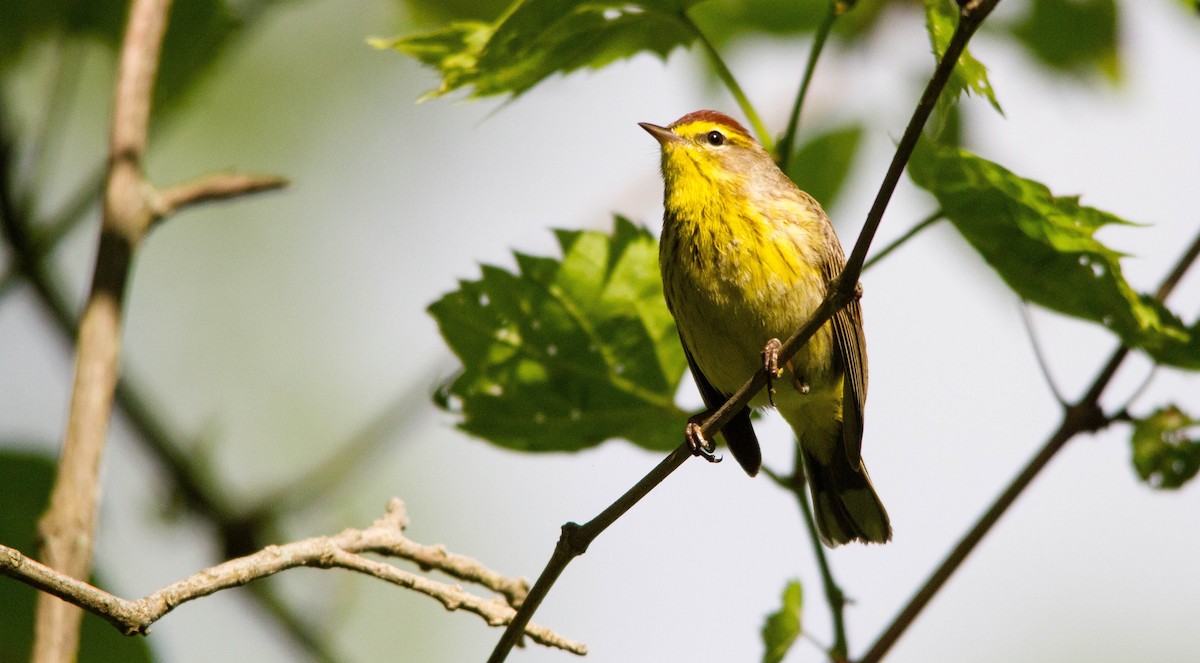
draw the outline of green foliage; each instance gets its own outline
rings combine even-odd
[[[164,42],[155,93],[155,111],[165,110],[184,95],[207,70],[242,27],[261,12],[269,2],[262,0],[234,3],[223,0],[191,0],[173,4],[167,33]],[[53,35],[88,38],[103,44],[115,52],[123,36],[129,3],[125,0],[68,0],[40,2],[24,2],[11,0],[0,5],[0,70],[13,66],[30,45]]]
[[[960,97],[962,93],[975,94],[985,97],[997,112],[1003,113],[988,78],[986,68],[969,51],[964,49],[945,89],[939,99],[939,106],[952,103]],[[948,46],[958,22],[958,4],[953,0],[925,0],[926,25],[935,57],[940,59]]]
[[[1120,76],[1117,27],[1118,18],[1115,0],[1033,0],[1029,10],[1023,19],[1011,28],[1012,34],[1043,64],[1053,70],[1082,73],[1095,68],[1115,82]]]
[[[0,542],[32,557],[36,556],[36,523],[46,505],[54,477],[55,467],[52,459],[9,451],[0,451],[0,486],[4,487],[3,506],[0,510]],[[10,578],[0,578],[0,604],[3,608],[4,619],[0,619],[0,661],[29,661],[33,632],[34,608],[37,591]],[[82,623],[79,663],[149,663],[152,658],[144,638],[124,636],[104,620],[86,613]],[[102,584],[93,578],[91,582],[98,587]]]
[[[416,22],[426,24],[440,24],[455,21],[492,21],[511,5],[511,0],[405,0],[404,4],[410,8]]]
[[[471,88],[473,96],[510,94],[519,95],[554,74],[571,72],[586,67],[597,68],[647,50],[664,57],[677,46],[689,44],[695,36],[686,23],[679,20],[683,11],[697,0],[640,0],[635,2],[615,0],[580,3],[563,0],[520,0],[495,22],[461,21],[427,34],[391,40],[373,39],[371,44],[380,48],[392,48],[438,70],[442,78],[441,85],[426,96],[439,96],[461,88]]]
[[[802,633],[801,615],[802,611],[802,586],[798,580],[792,580],[786,585],[782,594],[780,609],[768,616],[762,629],[762,637],[765,647],[763,663],[778,663],[782,661],[794,643]]]
[[[662,296],[655,239],[645,230],[618,216],[611,235],[595,231],[555,231],[564,256],[561,260],[515,253],[517,273],[485,264],[479,281],[466,281],[429,307],[447,343],[463,363],[462,371],[443,390],[438,403],[449,409],[461,409],[463,430],[502,446],[529,451],[574,451],[614,438],[624,438],[649,449],[666,450],[678,445],[687,415],[674,405],[674,395],[687,364],[675,328]]]
[[[1176,406],[1172,405],[1157,411],[1145,418],[1136,420],[1131,442],[1133,464],[1140,478],[1155,488],[1166,489],[1176,489],[1200,473],[1200,438],[1190,439],[1187,434],[1200,435],[1200,420],[1188,416]]]
[[[1126,345],[1144,350],[1157,362],[1192,369],[1200,368],[1200,334],[1195,325],[1188,327],[1152,297],[1136,293],[1121,275],[1120,254],[1093,238],[1096,230],[1110,224],[1131,225],[1115,216],[1078,203],[1078,197],[1054,197],[1045,185],[1019,177],[998,165],[963,150],[922,143],[908,168],[913,181],[936,196],[946,217],[1019,296],[1053,310],[1101,324],[1116,333]]]
[[[816,29],[828,11],[828,2],[814,1],[797,2],[793,0],[711,0],[699,3],[689,13],[714,43],[722,44],[734,38],[754,32],[776,35],[784,35],[810,32]]]
[[[798,149],[789,161],[787,175],[803,189],[819,201],[826,210],[831,209],[846,180],[858,151],[863,133],[863,126],[855,124],[837,128],[814,136]]]

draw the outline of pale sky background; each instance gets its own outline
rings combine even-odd
[[[554,79],[512,103],[413,100],[437,80],[409,59],[365,46],[366,36],[392,34],[401,20],[395,4],[322,1],[293,4],[265,16],[190,99],[190,108],[151,136],[150,176],[161,186],[225,167],[286,175],[295,185],[285,193],[187,212],[153,233],[138,258],[129,300],[125,367],[150,390],[168,420],[196,443],[247,502],[306,471],[403,393],[418,393],[414,419],[345,487],[287,526],[295,539],[369,524],[393,495],[408,501],[412,538],[476,557],[501,572],[535,578],[566,521],[591,519],[660,459],[617,440],[585,453],[534,456],[509,452],[461,435],[427,400],[428,387],[457,366],[423,307],[489,262],[511,266],[510,249],[554,255],[551,227],[609,228],[614,211],[659,229],[658,147],[635,122],[667,123],[698,107],[738,111],[726,92],[704,81],[699,52],[676,51],[666,63],[647,55],[595,72]],[[1057,426],[1060,414],[1041,377],[1011,294],[950,227],[942,224],[864,275],[864,302],[872,371],[864,454],[896,529],[889,546],[839,548],[829,558],[853,604],[846,608],[852,655],[861,654],[965,530]],[[1197,657],[1193,627],[1200,616],[1200,486],[1160,494],[1139,483],[1131,467],[1127,426],[1073,441],[1026,492],[894,649],[889,661],[1181,661]],[[601,537],[561,577],[534,620],[591,646],[590,661],[748,661],[761,657],[759,628],[790,577],[805,582],[805,623],[814,641],[829,642],[829,621],[810,547],[793,502],[766,479],[748,480],[734,463],[689,462]],[[1006,42],[981,35],[972,49],[988,66],[1006,117],[968,100],[969,136],[980,154],[1068,196],[1148,226],[1105,230],[1102,239],[1126,253],[1125,275],[1140,291],[1152,290],[1200,225],[1194,202],[1200,166],[1200,92],[1191,80],[1200,62],[1200,23],[1173,2],[1122,2],[1125,84],[1116,90],[1050,78]],[[469,661],[484,659],[500,633],[472,615],[446,612],[431,600],[343,572],[300,570],[284,574],[286,593],[325,629],[345,661]],[[865,51],[823,60],[804,121],[809,129],[863,116],[881,117],[833,217],[845,244],[851,245],[932,64],[921,20],[893,16]],[[163,519],[164,485],[118,418],[107,454],[97,562],[120,596],[139,597],[216,561],[197,524]],[[64,420],[72,361],[25,294],[0,306],[0,438],[57,440]],[[149,641],[164,662],[297,660],[238,590],[184,605],[155,625]],[[772,128],[785,120],[808,44],[768,40],[729,53],[729,63]],[[1086,388],[1115,345],[1112,336],[1093,327],[1036,310],[1034,320],[1058,385],[1072,398]],[[90,58],[69,143],[83,156],[69,174],[96,162],[106,135],[111,62],[97,49]],[[1133,408],[1140,415],[1172,400],[1200,414],[1200,376],[1163,370]],[[880,248],[933,209],[933,203],[904,179],[875,241]],[[774,414],[758,425],[768,466],[790,467],[790,432]],[[82,291],[96,235],[91,226],[72,236],[64,261]],[[1105,403],[1121,404],[1147,373],[1148,361],[1135,356],[1110,388]],[[1200,278],[1192,274],[1170,303],[1189,320],[1200,310]],[[569,661],[571,655],[531,645],[510,661]],[[822,661],[820,649],[801,641],[787,661]]]

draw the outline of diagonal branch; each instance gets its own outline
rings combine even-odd
[[[1100,430],[1110,424],[1116,417],[1105,414],[1100,408],[1099,399],[1130,351],[1122,345],[1113,354],[1097,376],[1084,396],[1074,405],[1064,405],[1063,418],[1058,428],[1035,455],[953,549],[861,659],[859,663],[876,663],[881,660],[937,592],[1037,475],[1068,442],[1079,434]],[[1157,300],[1164,301],[1185,273],[1200,256],[1200,233],[1161,284],[1156,294]]]
[[[974,32],[1000,0],[967,0],[963,9],[959,23],[907,126],[853,251],[842,273],[830,287],[827,297],[804,325],[785,342],[779,352],[780,363],[789,360],[809,338],[839,310],[857,296],[857,284],[864,260],[887,205],[925,125],[961,54]],[[562,527],[562,533],[551,557],[519,611],[493,650],[488,663],[501,663],[520,639],[523,628],[571,560],[584,553],[593,540],[691,456],[688,444],[684,442],[633,487],[595,518],[584,525],[568,523]],[[766,384],[766,372],[758,371],[715,412],[705,419],[701,426],[702,433],[709,439],[733,419]]]

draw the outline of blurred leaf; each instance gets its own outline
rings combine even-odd
[[[997,112],[1003,113],[988,79],[985,66],[972,56],[969,50],[964,49],[945,89],[938,100],[939,106],[954,103],[964,92],[984,96]],[[953,0],[925,0],[926,24],[935,57],[940,59],[948,46],[958,22],[959,11],[957,3]]]
[[[172,4],[169,24],[163,47],[155,92],[155,112],[165,110],[180,99],[197,82],[241,28],[271,4],[270,0],[251,0],[237,3],[224,0],[191,0]],[[14,1],[5,2],[0,11],[0,71],[14,65],[30,45],[54,36],[76,39],[84,38],[98,41],[115,52],[121,43],[129,6],[127,0],[65,0],[28,2]]]
[[[1132,438],[1133,463],[1138,475],[1152,487],[1162,489],[1177,489],[1190,480],[1200,471],[1200,438],[1189,440],[1188,431],[1200,436],[1200,421],[1185,414],[1177,407],[1172,405],[1157,411],[1148,417],[1136,420]]]
[[[1054,197],[1045,185],[1019,177],[998,165],[960,149],[941,147],[922,141],[908,169],[913,181],[936,196],[946,217],[1019,296],[1053,310],[1101,324],[1117,334],[1126,345],[1146,351],[1156,362],[1200,370],[1200,332],[1195,325],[1188,327],[1152,297],[1136,293],[1124,279],[1120,265],[1122,255],[1093,238],[1096,231],[1109,224],[1132,225],[1115,216],[1078,203],[1078,197]]]
[[[786,585],[782,594],[782,604],[779,610],[769,615],[762,629],[762,637],[765,647],[763,663],[778,663],[782,661],[794,643],[801,634],[802,586],[798,580],[792,580]]]
[[[709,0],[698,4],[689,13],[710,40],[717,44],[722,44],[738,37],[764,33],[779,36],[811,32],[818,26],[827,13],[829,3],[824,0],[808,0],[800,3],[795,0]]]
[[[36,523],[47,503],[55,471],[54,463],[46,457],[0,450],[0,486],[4,487],[3,506],[0,510],[0,542],[31,557],[36,557]],[[0,578],[0,604],[3,608],[4,619],[0,619],[0,662],[30,660],[36,590],[9,578]],[[149,663],[152,659],[144,637],[126,637],[101,618],[85,613],[81,629],[81,644],[78,663]],[[94,577],[91,584],[102,586]]]
[[[840,127],[815,136],[799,148],[790,160],[787,174],[800,187],[818,200],[826,210],[831,209],[841,191],[852,166],[860,144],[863,132],[862,126],[857,124]]]
[[[645,230],[618,216],[612,235],[595,231],[555,231],[564,256],[561,260],[514,253],[519,269],[516,274],[495,266],[483,266],[481,280],[465,282],[429,307],[448,345],[462,361],[463,369],[434,401],[462,412],[461,428],[501,446],[529,451],[570,451],[584,449],[611,438],[624,438],[649,449],[666,450],[678,445],[686,415],[674,405],[674,395],[687,364],[673,323],[662,296],[655,239]]]
[[[1044,65],[1063,72],[1084,72],[1093,68],[1098,69],[1112,81],[1118,80],[1120,75],[1117,26],[1118,18],[1115,0],[1033,0],[1027,16],[1011,28],[1012,34]]]
[[[520,0],[494,23],[471,21],[451,23],[448,27],[426,34],[392,40],[374,39],[369,43],[379,48],[392,48],[438,70],[442,77],[441,85],[425,96],[439,96],[460,88],[470,87],[475,97],[505,94],[519,95],[555,73],[567,73],[586,67],[599,68],[618,59],[649,51],[664,57],[677,46],[689,44],[695,36],[678,17],[694,0],[602,0],[580,3],[563,0]]]

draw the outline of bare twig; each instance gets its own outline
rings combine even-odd
[[[126,635],[146,634],[152,625],[177,606],[228,588],[238,587],[295,567],[343,568],[375,577],[432,597],[449,610],[464,610],[478,615],[492,626],[509,623],[528,588],[525,579],[505,577],[471,558],[446,551],[444,547],[414,543],[402,533],[409,522],[401,499],[390,500],[386,514],[366,529],[348,529],[334,536],[316,537],[273,547],[211,567],[134,601],[120,598],[25,557],[17,550],[0,545],[0,572],[106,619]],[[478,584],[505,596],[486,600],[453,586],[363,556],[366,552],[409,560],[423,569],[436,569],[454,577]],[[538,643],[583,655],[587,646],[562,637],[546,627],[529,624],[524,633]]]
[[[1018,305],[1022,321],[1034,353],[1037,362],[1044,379],[1053,396],[1060,406],[1067,406],[1067,402],[1056,384],[1036,333],[1029,310],[1029,304],[1022,300]]]
[[[805,324],[785,342],[779,352],[780,362],[789,360],[809,338],[839,310],[857,296],[857,284],[865,257],[894,189],[915,147],[921,132],[968,41],[999,0],[971,0],[963,10],[962,17],[907,126],[856,244],[840,276],[831,284],[826,298]],[[518,613],[493,650],[488,663],[501,663],[521,638],[521,631],[559,576],[574,557],[584,553],[592,540],[647,494],[692,455],[686,440],[632,488],[593,520],[582,526],[572,523],[565,524],[555,550]],[[701,424],[701,432],[709,439],[732,420],[766,384],[766,372],[758,371],[730,398]]]
[[[1042,447],[953,549],[861,659],[859,663],[876,663],[881,660],[937,592],[1037,475],[1066,444],[1077,435],[1102,429],[1124,413],[1106,415],[1101,409],[1099,403],[1101,396],[1130,351],[1122,345],[1116,350],[1102,369],[1085,395],[1075,404],[1065,406],[1062,420],[1058,428]],[[1200,233],[1159,287],[1155,297],[1164,301],[1175,286],[1200,255]]]
[[[254,193],[278,189],[289,185],[288,180],[275,176],[264,176],[233,173],[219,173],[206,176],[196,181],[175,186],[158,193],[157,198],[151,202],[156,220],[163,219],[186,207],[197,204],[227,199]]]

